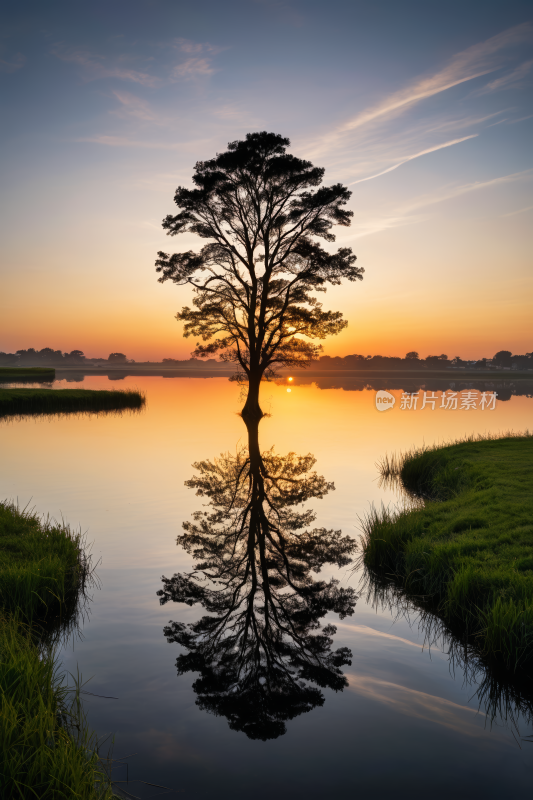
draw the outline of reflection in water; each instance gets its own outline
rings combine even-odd
[[[533,725],[533,687],[530,676],[525,673],[510,675],[508,671],[484,658],[472,643],[433,613],[423,598],[409,595],[392,581],[365,568],[360,587],[366,603],[377,611],[388,610],[396,619],[403,618],[409,621],[410,625],[416,625],[423,635],[425,647],[447,651],[451,671],[456,677],[462,676],[464,684],[472,688],[471,700],[477,701],[478,709],[486,715],[488,725],[497,724],[509,725],[519,739],[529,742],[533,741],[533,735],[521,736],[521,731]]]
[[[480,392],[497,392],[498,401],[508,401],[514,396],[533,397],[533,379],[487,379],[463,380],[456,376],[450,379],[434,378],[423,378],[417,379],[401,377],[390,375],[366,377],[356,377],[343,373],[332,376],[316,376],[310,375],[279,379],[276,381],[277,385],[285,385],[288,380],[294,381],[293,385],[304,386],[314,385],[319,389],[324,390],[339,389],[356,392],[386,390],[413,393],[421,391],[436,392],[474,390]]]
[[[210,511],[196,511],[191,522],[186,522],[178,543],[198,561],[193,572],[163,579],[164,589],[159,592],[161,605],[171,600],[192,605],[199,602],[208,613],[195,623],[171,622],[164,631],[168,641],[179,643],[188,651],[177,657],[178,675],[190,671],[201,673],[193,686],[199,697],[197,704],[203,709],[228,717],[230,728],[245,732],[250,738],[268,740],[286,732],[285,722],[324,703],[321,687],[340,691],[348,685],[340,667],[351,662],[348,648],[332,649],[333,624],[320,628],[320,619],[328,612],[334,612],[342,618],[353,613],[357,597],[353,589],[340,587],[337,580],[315,580],[310,572],[318,573],[325,564],[348,565],[356,547],[354,540],[336,530],[308,529],[315,518],[314,511],[294,509],[312,498],[321,498],[335,487],[312,471],[314,456],[277,455],[271,450],[260,454],[258,442],[258,423],[248,423],[248,447],[214,460],[194,464],[200,475],[186,482],[199,496],[209,498]]]

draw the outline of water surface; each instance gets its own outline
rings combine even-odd
[[[320,797],[349,792],[372,797],[407,796],[422,789],[437,797],[479,795],[494,797],[530,789],[533,760],[532,726],[510,703],[491,721],[477,691],[483,672],[467,681],[461,663],[450,661],[449,646],[427,648],[426,631],[391,607],[376,607],[364,594],[358,597],[353,613],[340,620],[336,613],[328,613],[322,623],[336,625],[333,649],[349,648],[352,664],[341,667],[348,683],[342,692],[322,687],[323,704],[284,721],[284,733],[264,741],[230,729],[227,717],[198,708],[194,674],[177,675],[176,660],[185,648],[168,643],[163,631],[170,621],[195,622],[205,613],[200,606],[171,602],[160,606],[161,578],[189,571],[194,560],[175,543],[185,523],[208,502],[183,484],[195,474],[192,463],[238,451],[246,442],[246,429],[237,413],[242,404],[239,387],[224,378],[170,378],[126,377],[119,386],[142,388],[148,397],[144,413],[21,420],[0,425],[3,458],[0,465],[0,494],[88,531],[102,586],[95,593],[82,638],[63,651],[65,669],[80,669],[92,692],[119,698],[86,700],[91,724],[101,734],[115,734],[115,757],[129,755],[129,793],[144,798],[162,791],[131,780],[138,779],[170,787],[177,798]],[[336,487],[322,499],[310,499],[304,506],[317,512],[314,525],[358,538],[359,520],[372,503],[399,502],[392,491],[378,487],[376,463],[385,453],[468,435],[531,428],[532,398],[519,395],[496,403],[495,410],[400,410],[401,389],[391,389],[397,404],[384,414],[375,410],[374,393],[354,382],[335,389],[297,380],[263,386],[262,407],[272,415],[260,422],[260,448],[282,454],[314,455],[316,472]],[[338,579],[340,588],[360,591],[359,573],[329,564],[315,579]],[[104,376],[85,378],[84,388],[117,387]],[[114,777],[126,779],[126,768],[117,765]]]

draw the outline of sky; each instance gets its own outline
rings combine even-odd
[[[334,356],[354,353],[404,356],[407,351],[471,358],[489,357],[502,348],[517,353],[532,352],[533,74],[533,10],[530,2],[478,0],[445,3],[342,0],[111,0],[30,2],[9,0],[0,15],[0,351],[48,347],[102,357],[117,351],[137,360],[189,357],[195,342],[184,338],[174,313],[191,301],[190,289],[157,282],[154,263],[158,251],[198,250],[205,243],[190,235],[167,239],[160,220],[177,209],[172,200],[177,185],[190,186],[195,162],[208,159],[250,131],[268,130],[289,137],[291,152],[326,169],[324,182],[349,185],[354,216],[351,228],[339,228],[335,245],[352,247],[365,271],[364,281],[332,288],[320,298],[326,308],[342,311],[350,325],[339,336],[324,341],[324,353]]]

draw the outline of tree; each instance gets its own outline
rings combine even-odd
[[[419,359],[419,353],[415,351],[411,351],[406,354],[405,359],[405,360],[410,361],[418,361]]]
[[[67,361],[73,363],[80,364],[85,362],[85,357],[83,351],[75,349],[69,353],[64,353],[63,359]]]
[[[502,350],[496,353],[493,358],[493,363],[495,366],[506,367],[510,367],[512,363],[512,355],[511,351]]]
[[[430,355],[426,357],[425,361],[428,366],[441,367],[449,363],[448,357],[445,353],[438,356],[434,355]]]
[[[125,354],[121,353],[111,353],[108,358],[108,361],[114,363],[121,363],[123,364],[127,363],[127,357]]]
[[[160,251],[156,263],[160,283],[170,280],[179,285],[191,285],[194,290],[193,308],[184,307],[175,317],[184,324],[184,335],[198,337],[207,344],[197,343],[193,356],[201,358],[218,354],[222,360],[238,365],[238,376],[248,382],[248,395],[242,414],[244,419],[260,419],[259,389],[262,378],[274,376],[276,367],[308,366],[322,348],[310,341],[339,333],[347,324],[340,312],[324,311],[311,292],[325,291],[327,284],[339,284],[343,278],[352,281],[361,280],[363,270],[355,265],[356,257],[350,248],[340,248],[334,253],[326,252],[315,239],[333,242],[332,225],[350,226],[352,213],[344,208],[352,193],[340,184],[321,188],[324,170],[287,153],[289,140],[277,134],[262,132],[245,135],[245,140],[230,142],[227,151],[210,160],[196,163],[193,189],[177,188],[174,200],[181,211],[164,219],[163,228],[172,236],[182,233],[193,233],[209,241],[198,254],[190,251],[170,255]]]

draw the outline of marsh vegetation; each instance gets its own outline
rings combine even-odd
[[[460,626],[465,640],[474,643],[480,655],[500,663],[511,671],[531,668],[533,656],[533,436],[527,434],[493,438],[473,438],[453,444],[416,450],[381,462],[382,479],[397,482],[411,498],[425,501],[399,510],[375,509],[363,520],[363,559],[368,570],[395,583],[406,593],[433,610],[449,625]]]
[[[35,416],[66,413],[95,413],[128,409],[137,410],[142,408],[145,404],[145,397],[142,392],[133,390],[123,391],[71,389],[43,389],[9,388],[0,390],[0,418],[7,417],[31,415]]]
[[[85,800],[107,799],[112,796],[108,778],[98,754],[98,741],[87,725],[80,698],[81,683],[78,675],[71,687],[60,672],[56,653],[58,642],[76,626],[87,598],[86,591],[94,578],[90,557],[86,554],[84,536],[66,526],[41,519],[31,512],[5,502],[0,504],[0,770],[3,799],[40,797],[44,800],[70,800],[75,797]]]

